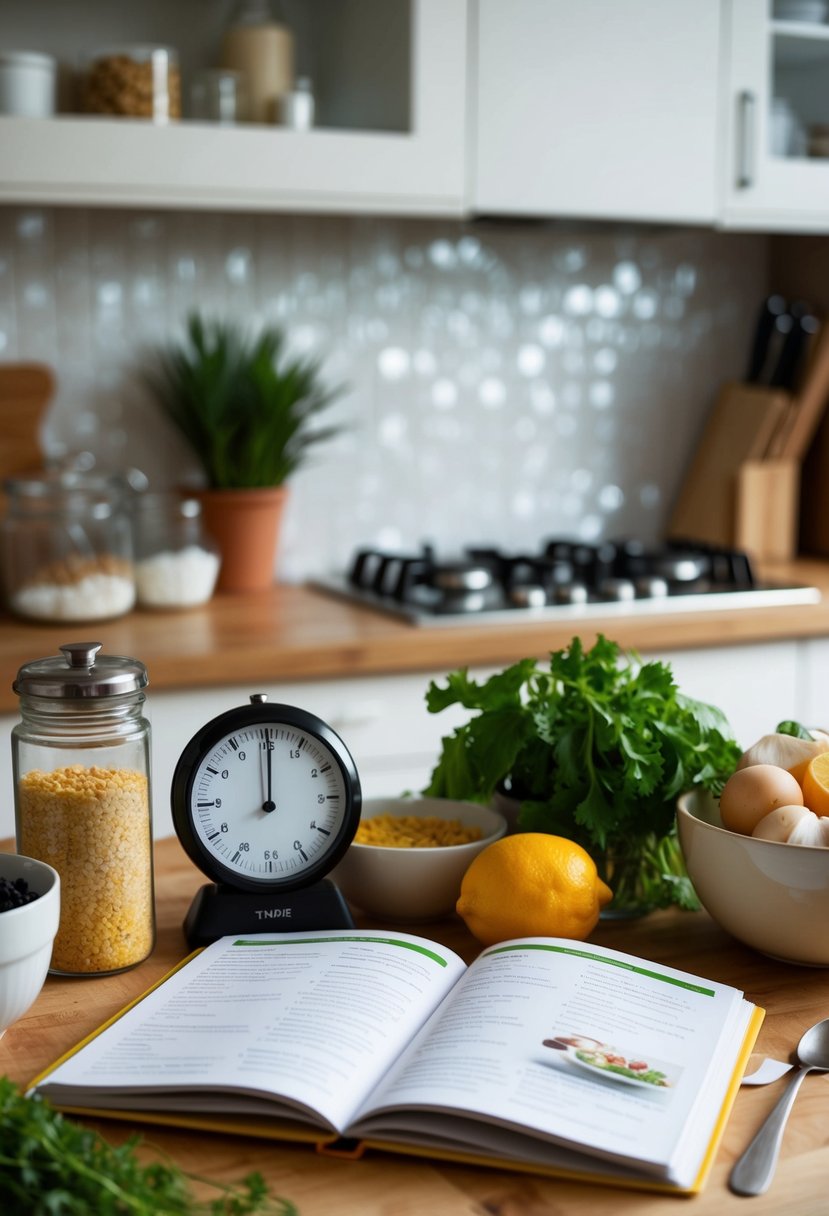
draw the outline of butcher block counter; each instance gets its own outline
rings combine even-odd
[[[102,1121],[94,1125],[114,1144],[131,1132],[141,1132],[154,1151],[166,1153],[188,1172],[211,1179],[238,1180],[252,1170],[260,1171],[276,1193],[294,1201],[301,1216],[556,1216],[584,1213],[593,1216],[668,1216],[693,1209],[695,1216],[726,1216],[730,1213],[814,1215],[827,1212],[829,1079],[813,1075],[805,1080],[792,1115],[774,1182],[768,1194],[750,1201],[732,1195],[726,1187],[730,1167],[780,1094],[782,1082],[739,1091],[705,1191],[690,1200],[471,1167],[369,1153],[360,1161],[321,1157],[309,1146],[287,1146],[231,1135],[205,1134]],[[590,940],[739,987],[767,1012],[749,1071],[761,1057],[786,1060],[805,1028],[825,1015],[829,1006],[829,970],[776,963],[736,943],[703,912],[687,913],[671,910],[626,922],[601,922]],[[50,977],[32,1008],[0,1038],[0,1071],[22,1085],[161,977],[188,953],[181,924],[196,888],[204,881],[173,838],[156,843],[157,946],[148,960],[135,969],[107,977],[83,978]],[[455,915],[443,921],[413,927],[415,931],[451,947],[470,962],[480,949]],[[0,842],[0,851],[12,849],[11,841]]]
[[[801,560],[757,570],[767,582],[808,584],[820,588],[823,598],[818,604],[624,616],[614,613],[585,620],[573,615],[554,621],[534,621],[529,614],[517,614],[515,624],[465,625],[437,628],[416,627],[380,612],[354,605],[306,586],[279,584],[265,592],[215,596],[205,607],[181,612],[136,612],[115,621],[91,625],[40,625],[0,616],[0,713],[18,710],[11,684],[21,663],[56,652],[59,645],[72,640],[98,640],[106,653],[135,656],[147,665],[153,690],[178,690],[253,682],[297,681],[450,669],[461,666],[498,666],[532,655],[540,658],[566,644],[578,633],[588,644],[600,632],[627,648],[647,652],[734,645],[791,638],[829,637],[829,563]]]

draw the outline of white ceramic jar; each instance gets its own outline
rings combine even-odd
[[[0,113],[28,117],[47,117],[53,115],[55,111],[57,64],[55,57],[37,52],[21,51],[0,51]]]

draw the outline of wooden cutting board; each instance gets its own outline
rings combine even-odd
[[[768,455],[774,436],[790,409],[791,396],[785,391],[733,382],[724,386],[713,409],[678,495],[668,527],[668,535],[675,539],[685,538],[726,545],[737,544],[735,533],[737,511],[739,470],[747,463],[761,460]]]
[[[48,366],[37,364],[0,364],[0,479],[19,473],[41,468],[43,464],[43,451],[40,438],[40,432],[46,410],[55,390],[55,378]]]

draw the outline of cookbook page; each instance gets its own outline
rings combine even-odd
[[[380,1111],[438,1110],[481,1116],[504,1127],[527,1128],[556,1143],[569,1142],[614,1160],[635,1162],[665,1174],[683,1136],[684,1172],[699,1165],[719,1115],[752,1010],[735,989],[599,947],[536,938],[486,949],[366,1105],[350,1134],[381,1138],[385,1124]],[[395,1116],[394,1127],[424,1131],[429,1120]]]
[[[259,1097],[277,1096],[299,1113],[315,1112],[328,1128],[338,1132],[466,968],[462,960],[449,949],[406,934],[343,930],[314,933],[265,934],[220,939],[190,961],[39,1082],[36,1088],[58,1104],[120,1109],[152,1105],[145,1095],[159,1096],[154,1108],[165,1110],[163,1095],[170,1094],[171,1109],[222,1110],[221,1102],[209,1104],[209,1093],[244,1094]],[[245,1107],[235,1098],[231,1107],[237,1112]]]

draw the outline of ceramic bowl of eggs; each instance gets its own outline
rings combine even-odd
[[[829,936],[815,929],[829,922],[829,734],[797,728],[803,737],[778,732],[765,736],[745,752],[717,800],[699,789],[682,795],[678,803],[677,828],[686,868],[700,900],[714,920],[741,942],[776,959],[813,966],[829,966]]]

